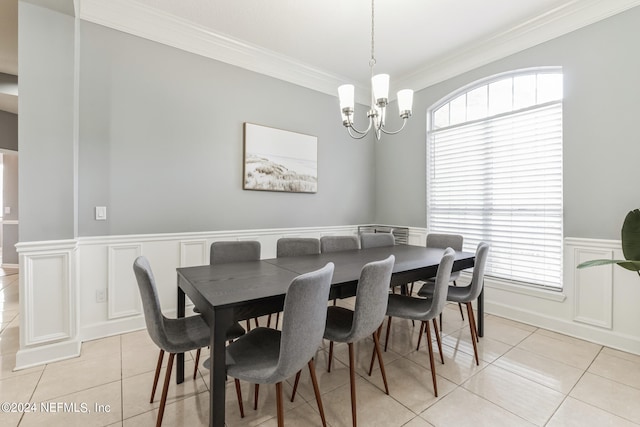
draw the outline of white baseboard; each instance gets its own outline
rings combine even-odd
[[[640,354],[640,337],[603,329],[584,324],[566,320],[532,311],[522,307],[516,307],[485,301],[485,312],[491,314],[570,336],[588,341],[605,346],[636,354]]]
[[[70,340],[59,343],[48,344],[30,348],[21,348],[16,354],[16,365],[14,370],[19,370],[41,365],[45,363],[49,363],[72,358],[79,356],[81,351],[81,341],[77,340]]]
[[[136,317],[125,318],[106,321],[85,326],[80,329],[80,338],[82,342],[118,335],[143,329],[146,327],[144,316],[134,316]],[[166,316],[171,317],[173,313],[163,312]]]

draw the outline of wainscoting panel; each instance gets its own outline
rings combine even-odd
[[[110,245],[108,248],[108,264],[109,268],[108,272],[108,318],[109,320],[141,314],[141,303],[137,283],[132,269],[133,263],[137,257],[141,254],[141,244],[129,244],[127,245]]]
[[[613,302],[612,298],[613,290],[613,265],[606,265],[577,270],[574,274],[574,294],[575,298],[574,309],[574,320],[580,322],[611,329],[612,325]],[[613,251],[609,249],[589,248],[574,248],[574,259],[576,264],[595,259],[612,259]]]
[[[206,240],[192,240],[188,241],[180,241],[180,267],[187,267],[209,264],[209,260],[207,258],[207,249],[208,245]]]
[[[27,316],[25,339],[25,346],[62,340],[71,338],[73,333],[73,322],[72,314],[75,310],[70,284],[70,259],[68,253],[53,253],[25,257],[22,273],[25,277],[25,292],[21,294],[27,309],[23,315]],[[41,317],[40,313],[47,313]]]

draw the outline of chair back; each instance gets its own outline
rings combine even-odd
[[[157,346],[164,350],[168,349],[171,346],[167,336],[165,325],[165,316],[162,314],[154,276],[147,258],[143,256],[138,256],[134,262],[133,267],[140,293],[142,301],[146,327],[151,338]]]
[[[342,251],[360,249],[360,243],[358,237],[354,235],[347,235],[343,236],[323,236],[320,238],[321,252],[325,253]]]
[[[480,242],[476,249],[475,259],[471,284],[468,286],[469,290],[469,295],[468,300],[472,301],[478,298],[483,288],[485,272],[490,246],[487,242]]]
[[[366,248],[393,246],[395,245],[395,238],[392,233],[361,233],[360,238],[361,248],[365,249]]]
[[[458,234],[430,233],[426,236],[426,248],[436,248],[445,249],[449,247],[457,251],[462,251],[463,247],[463,236]]]
[[[327,316],[327,303],[335,265],[331,262],[321,269],[300,275],[292,281],[287,291],[284,304],[282,329],[278,365],[275,371],[275,375],[285,379],[292,376],[307,364],[315,354],[322,342]]]
[[[458,234],[429,233],[426,238],[426,248],[438,248],[445,249],[449,247],[457,251],[462,251],[463,245],[463,236]],[[460,271],[451,272],[450,281],[456,281],[460,275]],[[433,279],[430,279],[429,282],[433,282]]]
[[[446,303],[451,272],[455,256],[455,251],[451,248],[446,248],[439,265],[435,279],[434,290],[430,307],[426,316],[426,318],[434,318],[442,312]]]
[[[389,290],[391,277],[395,261],[395,257],[391,255],[384,260],[372,262],[365,265],[361,272],[358,283],[352,327],[346,342],[353,342],[358,341],[372,334],[383,323],[387,308]]]
[[[277,242],[277,258],[286,257],[307,255],[320,254],[320,243],[319,239],[313,238],[280,238]]]
[[[213,265],[236,262],[255,261],[260,260],[261,254],[261,246],[259,241],[219,241],[211,243],[210,258],[210,264]]]

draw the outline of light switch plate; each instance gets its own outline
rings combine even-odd
[[[97,206],[99,207],[95,207],[95,220],[105,220],[107,219],[106,208],[105,206]]]

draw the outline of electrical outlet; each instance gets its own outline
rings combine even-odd
[[[98,289],[100,290],[96,290],[96,303],[103,303],[107,301],[107,289]]]

